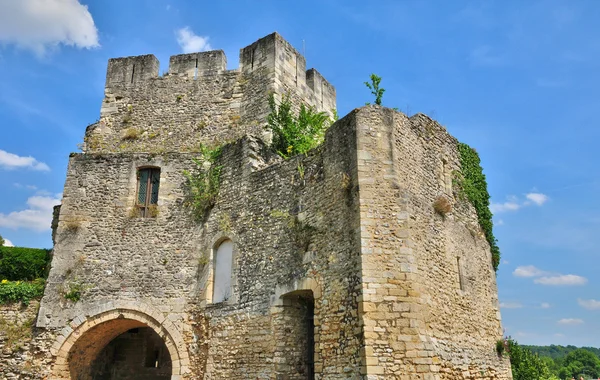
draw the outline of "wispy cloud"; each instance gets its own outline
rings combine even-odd
[[[534,280],[534,283],[543,285],[562,286],[577,286],[584,285],[588,282],[587,278],[576,275],[569,274],[565,275],[560,275],[539,277]]]
[[[526,277],[524,278],[532,277],[536,277],[545,275],[548,272],[543,271],[536,267],[532,265],[528,265],[530,266],[520,266],[516,268],[513,272],[514,277]]]
[[[524,207],[532,205],[543,206],[550,198],[545,194],[537,192],[531,192],[526,194],[525,195],[525,200],[519,200],[519,198],[515,196],[509,196],[507,201],[503,203],[497,203],[491,202],[490,207],[490,211],[495,214],[505,212],[512,211],[516,211]]]
[[[547,309],[551,307],[552,306],[548,303],[544,302],[540,304],[540,308],[545,309]]]
[[[196,52],[207,51],[212,49],[211,45],[208,43],[209,37],[205,36],[199,36],[194,33],[189,27],[184,27],[176,31],[176,35],[177,41],[181,48],[184,53],[189,53]]]
[[[33,185],[24,185],[20,183],[14,183],[13,186],[19,189],[36,190],[37,190],[37,187]]]
[[[522,304],[518,303],[512,303],[508,302],[510,303],[501,303],[498,305],[502,308],[509,309],[513,309],[522,308],[523,306]]]
[[[52,218],[53,207],[61,202],[61,195],[59,194],[55,196],[41,195],[36,195],[28,198],[27,203],[28,208],[20,211],[15,211],[8,214],[4,214],[0,213],[0,226],[15,229],[30,229],[36,231],[44,231],[49,230]]]
[[[495,213],[499,213],[509,211],[515,211],[521,208],[521,204],[512,201],[508,201],[504,203],[491,203],[490,206],[490,211],[495,214]]]
[[[592,299],[586,300],[582,299],[578,299],[578,304],[584,308],[590,310],[600,310],[600,301]]]
[[[25,168],[40,171],[49,171],[50,169],[47,164],[38,161],[34,158],[30,156],[25,157],[21,156],[1,150],[0,151],[0,168],[8,169],[12,169]]]
[[[472,50],[469,55],[469,62],[476,66],[502,66],[508,63],[507,62],[506,58],[498,53],[495,49],[488,45],[482,45]]]
[[[54,48],[59,45],[74,46],[78,48],[92,48],[99,47],[98,32],[91,14],[86,6],[81,4],[78,0],[21,0],[17,1],[9,0],[0,0],[0,43],[13,44],[20,48],[30,50],[41,56],[49,49]]]
[[[520,266],[513,271],[513,276],[524,278],[535,278],[534,283],[543,285],[560,286],[573,286],[584,285],[588,282],[587,278],[581,276],[570,274],[566,274],[553,273],[542,270],[532,265]]]
[[[581,319],[575,318],[564,318],[557,321],[558,324],[567,325],[577,325],[582,324],[585,322]]]
[[[534,192],[526,194],[526,198],[530,201],[534,203],[539,206],[543,205],[545,203],[550,199],[547,195],[540,193],[532,193]]]

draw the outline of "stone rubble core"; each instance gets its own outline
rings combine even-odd
[[[296,108],[303,102],[332,115],[336,100],[335,89],[314,68],[307,71],[304,57],[275,32],[240,50],[240,68],[228,71],[222,50],[171,56],[168,72],[159,77],[159,63],[153,55],[110,59],[100,119],[87,128],[81,153],[70,155],[61,208],[56,210],[53,230],[54,250],[50,274],[31,334],[23,337],[20,347],[9,346],[0,326],[0,378],[13,379],[299,379],[512,379],[509,360],[496,354],[496,342],[502,335],[496,283],[489,246],[478,224],[474,208],[453,189],[453,173],[461,169],[456,139],[437,123],[421,113],[411,117],[378,105],[356,109],[330,126],[323,145],[306,155],[284,160],[270,151],[266,126],[269,94],[289,94]],[[194,218],[187,203],[186,170],[193,170],[200,144],[222,145],[220,190],[215,204],[202,221]],[[153,217],[138,216],[141,170],[160,169],[157,198]],[[23,314],[16,304],[0,308],[1,319],[20,326],[37,311],[37,303],[32,302]],[[434,210],[433,203],[442,196],[453,206],[443,215]],[[217,257],[232,257],[230,263],[217,270]],[[65,299],[75,289],[81,292],[80,299]],[[225,241],[232,250],[221,256]]]

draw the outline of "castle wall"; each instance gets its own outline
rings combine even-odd
[[[219,164],[223,166],[218,201],[204,223],[194,220],[185,202],[185,170],[193,169],[196,153],[146,154],[75,154],[71,156],[56,233],[55,254],[37,325],[61,331],[67,341],[80,323],[103,310],[116,309],[154,310],[171,324],[170,334],[181,334],[190,364],[186,369],[194,376],[209,378],[270,378],[273,373],[290,371],[290,364],[277,336],[283,336],[300,343],[304,338],[285,333],[291,327],[280,296],[297,289],[310,290],[314,297],[315,352],[314,359],[317,378],[359,378],[361,336],[357,314],[359,290],[358,264],[359,254],[356,172],[356,160],[353,154],[354,132],[342,121],[329,130],[325,145],[309,156],[284,161],[272,154],[260,139],[246,138],[225,147]],[[234,246],[234,284],[228,301],[214,304],[210,300],[214,261],[211,255],[222,238],[232,239]],[[130,214],[136,198],[137,168],[146,166],[161,167],[157,218],[138,218]],[[123,329],[116,325],[112,334],[87,335],[90,342],[100,338],[102,343]],[[66,294],[75,287],[82,290],[81,300],[66,300]],[[68,371],[61,363],[59,370]],[[297,284],[311,284],[308,288]]]
[[[164,360],[170,363],[171,379],[305,379],[314,368],[315,379],[511,379],[508,360],[496,357],[495,342],[502,337],[495,279],[489,249],[471,205],[458,196],[451,177],[460,167],[456,140],[436,123],[422,114],[409,118],[399,112],[375,106],[355,110],[329,128],[323,145],[312,152],[285,160],[274,154],[261,138],[268,111],[267,94],[288,94],[297,108],[302,101],[328,113],[335,107],[335,91],[315,69],[307,70],[304,58],[276,33],[241,49],[238,70],[226,70],[226,58],[222,50],[171,56],[168,74],[160,77],[158,61],[151,55],[110,60],[100,121],[87,128],[83,153],[70,156],[62,204],[53,221],[54,255],[31,346],[43,348],[36,363],[52,364],[52,379],[86,378],[90,367],[104,368],[97,358],[114,339],[132,329],[148,327],[164,340]],[[191,213],[185,172],[195,170],[200,143],[222,145],[220,186],[216,203],[200,221]],[[136,207],[139,168],[160,168],[159,200],[151,218],[141,218]],[[213,288],[224,283],[217,279],[215,254],[223,241],[232,241],[231,285],[222,301],[213,298]],[[433,203],[441,196],[454,206],[446,215],[434,212]]]
[[[221,304],[206,302],[211,287],[199,285],[204,290],[196,316],[194,328],[201,341],[193,355],[197,361],[196,368],[205,368],[206,379],[229,378],[272,378],[277,372],[293,377],[294,368],[290,368],[291,352],[302,346],[304,337],[293,334],[298,325],[288,308],[292,306],[283,302],[280,296],[307,287],[297,286],[302,282],[312,284],[314,297],[315,353],[314,357],[316,378],[336,379],[359,378],[361,337],[357,312],[358,289],[359,280],[357,271],[359,247],[355,173],[355,159],[352,154],[355,137],[347,123],[339,122],[329,132],[324,147],[306,158],[299,157],[276,163],[257,171],[243,170],[235,174],[236,186],[227,185],[220,190],[220,200],[212,211],[203,231],[203,249],[208,252],[224,234],[232,239],[236,250],[236,278],[232,298]],[[201,273],[206,282],[210,281],[211,268],[209,263]],[[243,157],[243,152],[228,152],[228,158]]]
[[[456,140],[435,122],[423,115],[416,115],[410,118],[398,112],[378,107],[366,107],[355,112],[358,143],[362,253],[362,298],[361,308],[365,334],[365,371],[371,379],[383,379],[395,374],[409,374],[416,379],[511,379],[509,361],[498,357],[495,350],[495,342],[502,337],[495,278],[488,244],[479,227],[474,210],[469,204],[455,196],[456,189],[452,189],[452,172],[460,169]],[[433,204],[438,196],[446,196],[454,206],[453,211],[443,217],[434,211]],[[459,279],[458,257],[463,268],[463,291]]]
[[[302,102],[315,107],[317,111],[331,113],[335,107],[335,90],[314,68],[307,71],[304,57],[279,35],[275,32],[240,50],[240,68],[233,70],[226,70],[227,59],[222,51],[215,51],[178,55],[170,58],[168,73],[159,77],[159,61],[152,55],[110,59],[108,65],[105,91],[100,120],[87,128],[84,147],[85,152],[148,152],[157,153],[194,151],[201,142],[211,145],[234,141],[247,134],[263,135],[269,109],[268,95],[275,92],[278,98],[283,94],[289,94],[297,107]]]

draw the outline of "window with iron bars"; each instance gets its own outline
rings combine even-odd
[[[136,206],[139,211],[139,215],[142,217],[155,217],[157,214],[157,209],[158,195],[160,180],[160,168],[140,168],[137,173],[138,184],[137,191]]]

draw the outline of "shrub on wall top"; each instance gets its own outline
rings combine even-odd
[[[46,278],[51,258],[50,250],[44,249],[27,248],[19,247],[0,247],[0,280],[19,281],[30,281],[39,278]]]

